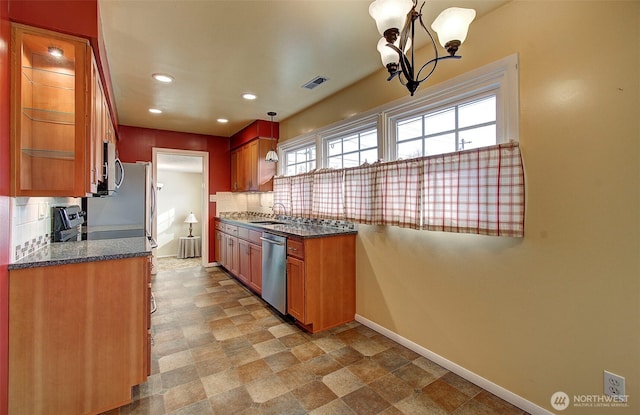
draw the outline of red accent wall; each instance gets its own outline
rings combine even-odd
[[[10,56],[9,52],[10,38],[9,7],[9,0],[0,0],[0,223],[4,224],[0,228],[0,415],[8,415],[8,300],[9,282],[7,265],[9,261],[10,243],[10,227],[6,224],[10,223],[9,205],[10,157],[9,159],[10,145],[10,81],[9,74]]]
[[[251,124],[234,134],[231,138],[231,149],[234,149],[250,141],[259,137],[274,138],[279,139],[279,123],[274,121],[273,124],[273,135],[271,135],[271,121],[257,120]]]
[[[215,136],[168,131],[126,126],[119,126],[118,155],[122,162],[152,161],[152,151],[153,147],[184,150],[205,151],[209,153],[209,191],[211,195],[221,191],[230,191],[230,153],[229,138]],[[215,242],[215,234],[211,225],[209,230],[209,260],[214,262]],[[209,205],[209,223],[212,225],[216,210],[216,203],[212,201]]]

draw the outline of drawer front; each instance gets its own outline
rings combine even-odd
[[[239,235],[238,234],[238,228],[236,225],[232,225],[226,224],[225,225],[224,231],[229,234],[235,236]]]
[[[250,242],[255,243],[253,244],[261,245],[261,241],[260,238],[262,235],[261,231],[249,230],[249,238]]]
[[[238,237],[242,239],[249,240],[249,229],[242,227],[238,227],[238,234],[237,232]]]
[[[219,230],[224,232],[224,228],[225,226],[222,222],[218,221],[215,221],[215,229]]]
[[[287,241],[287,253],[289,256],[293,256],[302,259],[304,258],[304,244],[302,240],[300,240],[289,238]]]

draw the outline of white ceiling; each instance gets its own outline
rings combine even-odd
[[[369,75],[382,67],[376,45],[380,36],[367,10],[372,0],[159,0],[99,0],[100,15],[119,121],[123,125],[229,137],[258,118],[268,120],[267,111],[277,111],[276,121],[281,121]],[[429,25],[443,9],[453,6],[476,8],[479,16],[507,2],[507,0],[430,0],[423,11],[425,24]],[[330,80],[310,91],[301,86],[317,76],[326,76]],[[171,84],[162,84],[152,79],[151,75],[158,72],[171,74],[176,80]],[[250,91],[259,97],[253,101],[243,100],[240,95]],[[164,112],[158,115],[150,114],[148,108],[159,108]],[[218,124],[216,118],[229,118],[229,124]],[[472,23],[469,36],[474,36]]]

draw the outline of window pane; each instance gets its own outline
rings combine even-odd
[[[414,140],[409,142],[399,143],[398,146],[398,152],[397,159],[407,159],[414,158],[422,156],[422,140]]]
[[[343,167],[354,167],[359,165],[360,164],[359,159],[359,153],[355,152],[357,153],[352,153],[344,155],[343,160]]]
[[[496,95],[473,102],[459,106],[459,128],[462,128],[479,124],[496,121]]]
[[[362,164],[366,162],[370,163],[370,164],[378,160],[378,153],[377,149],[373,149],[369,150],[361,151],[360,156],[360,164]]]
[[[459,149],[464,150],[488,146],[496,144],[496,126],[493,125],[462,131],[459,134]]]
[[[418,137],[422,137],[422,117],[418,117],[400,122],[397,125],[397,140],[402,141]]]
[[[288,165],[286,171],[286,175],[295,175],[296,173],[296,166],[294,165]]]
[[[328,155],[330,156],[337,155],[342,153],[342,139],[338,138],[340,139],[337,139],[331,140],[327,142],[328,151]]]
[[[356,135],[352,136],[351,136],[344,138],[343,143],[343,151],[344,153],[353,152],[359,150],[359,147],[358,136]]]
[[[455,142],[455,134],[453,133],[431,137],[426,140],[425,147],[425,156],[447,153],[456,151]]]
[[[453,107],[448,109],[431,114],[427,115],[424,120],[425,135],[430,135],[446,131],[451,131],[455,129],[455,107]]]
[[[308,153],[308,157],[307,160],[312,160],[314,161],[312,170],[315,167],[316,151],[315,146],[310,147],[307,149]]]
[[[314,160],[307,163],[306,164],[307,169],[306,172],[309,172],[315,169],[316,167],[316,165],[315,160]]]
[[[372,148],[376,148],[377,146],[377,130],[371,130],[371,131],[361,134],[360,139],[360,148],[363,149]]]
[[[337,155],[339,156],[330,157],[328,161],[329,161],[329,168],[335,168],[337,169],[342,168],[342,155]]]

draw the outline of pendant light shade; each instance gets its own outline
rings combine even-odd
[[[437,32],[439,42],[443,47],[447,48],[447,43],[454,41],[459,41],[461,45],[465,41],[470,23],[474,20],[476,14],[475,10],[453,7],[445,10],[435,19],[431,26],[433,30]]]
[[[371,3],[369,10],[369,14],[375,21],[380,35],[386,36],[386,31],[393,30],[398,34],[403,28],[407,19],[407,15],[413,6],[413,0],[378,0]]]
[[[278,157],[277,153],[272,146],[271,150],[268,151],[266,155],[265,160],[269,162],[278,162]],[[273,117],[277,115],[276,113],[271,111],[266,114],[271,117],[271,136],[270,138],[274,139],[273,134]]]

